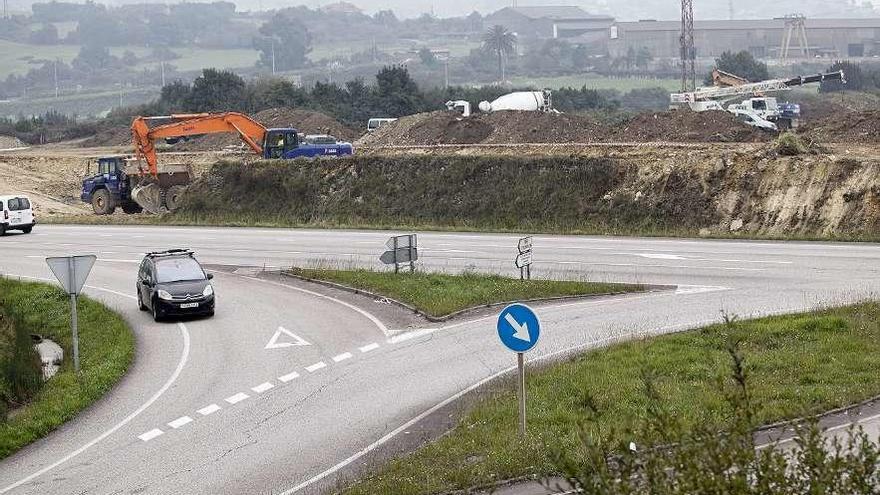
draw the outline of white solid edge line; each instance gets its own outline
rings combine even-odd
[[[284,383],[286,383],[295,379],[299,377],[300,375],[296,372],[291,372],[291,373],[278,377],[278,380]]]
[[[188,416],[183,416],[166,424],[172,428],[177,429],[183,426],[192,422],[194,420]]]
[[[216,404],[212,404],[210,405],[202,408],[196,411],[200,414],[200,415],[205,416],[209,415],[220,410],[222,408],[218,405]]]
[[[279,494],[280,495],[291,495],[339,471],[411,427],[426,417],[487,383],[515,370],[517,366],[511,366],[493,374],[460,391],[423,412],[387,434],[376,441],[337,464],[307,480]],[[716,322],[718,320],[704,320],[706,321],[666,327],[650,332],[638,332],[607,337],[568,348],[559,350],[537,358],[528,360],[528,362],[535,362],[550,359],[558,355],[575,352],[583,349],[597,346],[615,340],[629,338],[637,335],[648,334],[666,333],[679,328],[694,328]]]
[[[143,434],[138,436],[139,439],[145,442],[149,441],[165,433],[158,428],[149,431]]]
[[[328,365],[322,361],[320,361],[316,363],[305,368],[307,371],[311,373],[319,370],[326,367]]]
[[[275,386],[271,383],[269,382],[265,382],[261,384],[251,388],[252,391],[257,393],[261,393],[271,389]]]
[[[320,298],[328,300],[344,306],[360,314],[368,319],[387,337],[391,335],[387,327],[376,317],[370,313],[358,307],[333,297],[316,292],[289,285],[262,279],[240,275],[233,275],[243,278],[258,282],[279,286],[311,295]]]
[[[380,347],[378,343],[372,343],[370,344],[359,348],[359,352],[366,353],[379,348]]]
[[[19,481],[0,490],[0,494],[6,493],[36,478],[78,456],[93,446],[111,435],[127,424],[147,409],[167,391],[180,375],[188,359],[190,348],[190,337],[187,327],[182,323],[177,323],[183,338],[183,348],[181,357],[175,370],[162,387],[149,399],[137,409],[121,421],[91,441],[59,460],[24,478]],[[132,296],[116,292],[111,290],[92,287],[98,290],[104,290],[111,293],[119,294],[132,299],[136,299]]]
[[[352,353],[348,352],[347,352],[340,354],[332,358],[334,362],[338,363],[345,360],[349,359],[353,357]]]
[[[238,393],[225,399],[226,402],[233,405],[249,398],[249,395],[248,395],[244,393]]]

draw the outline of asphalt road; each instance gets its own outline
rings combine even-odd
[[[0,274],[50,280],[45,256],[95,253],[100,258],[88,282],[88,293],[122,312],[135,329],[139,348],[133,369],[105,398],[54,433],[0,463],[0,493],[311,493],[334,486],[340,476],[353,472],[373,449],[401,434],[432,408],[515,366],[515,358],[498,343],[493,315],[422,328],[396,327],[373,301],[359,305],[253,275],[258,269],[316,263],[337,266],[376,266],[389,232],[78,226],[38,226],[32,234],[0,237]],[[527,357],[534,362],[635,335],[668,332],[719,321],[722,311],[741,317],[795,311],[862,298],[880,290],[880,246],[873,244],[800,243],[540,236],[534,239],[535,276],[582,276],[595,280],[677,285],[679,289],[654,293],[541,305],[542,341]],[[218,309],[214,319],[157,324],[136,309],[133,293],[137,264],[144,252],[173,247],[192,247],[202,262],[231,267],[217,272]],[[422,233],[419,237],[423,268],[456,271],[467,268],[512,274],[517,235]]]

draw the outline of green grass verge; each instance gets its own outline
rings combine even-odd
[[[290,273],[303,277],[328,281],[386,296],[413,306],[430,315],[438,317],[469,308],[503,302],[565,296],[576,296],[628,292],[643,290],[641,286],[635,285],[578,281],[532,280],[523,281],[502,276],[467,272],[456,275],[417,272],[413,273],[403,272],[399,273],[364,270],[340,270],[320,268],[293,268]]]
[[[575,451],[579,426],[593,442],[613,441],[624,430],[638,431],[646,423],[648,402],[644,392],[643,375],[648,372],[665,408],[685,426],[698,424],[725,427],[732,416],[725,400],[725,390],[730,391],[731,360],[725,348],[732,339],[739,339],[758,420],[765,423],[812,414],[855,403],[880,394],[880,304],[874,302],[813,313],[766,318],[737,323],[732,327],[717,325],[702,329],[626,343],[584,354],[572,360],[529,373],[528,382],[529,438],[525,441],[517,440],[517,401],[512,382],[499,386],[499,390],[481,399],[449,434],[406,457],[392,461],[379,471],[343,491],[346,495],[393,493],[400,495],[425,494],[479,485],[530,474],[551,474],[554,470],[549,454],[550,447]],[[600,412],[591,415],[589,404],[594,403]]]
[[[122,317],[105,306],[81,295],[78,306],[81,366],[83,371],[78,378],[73,371],[71,340],[69,328],[69,297],[57,288],[44,284],[21,282],[0,278],[0,313],[4,314],[20,332],[39,334],[52,339],[64,348],[65,360],[60,371],[40,388],[31,401],[12,411],[6,422],[0,421],[0,459],[5,458],[29,443],[45,435],[72,418],[79,412],[103,396],[124,374],[132,362],[134,351],[134,337],[129,327]],[[3,376],[5,382],[11,377]]]

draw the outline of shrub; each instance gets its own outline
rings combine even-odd
[[[809,149],[799,136],[790,132],[785,132],[777,138],[774,148],[777,153],[783,156],[795,156],[807,153]]]

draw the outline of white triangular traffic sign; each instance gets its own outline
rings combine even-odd
[[[51,270],[58,280],[65,291],[69,294],[79,294],[82,289],[89,274],[97,258],[93,255],[86,255],[84,256],[58,257],[47,257],[46,261]]]
[[[309,346],[311,344],[301,337],[284,328],[279,326],[277,330],[265,347],[267,349],[283,348],[297,346]],[[292,341],[279,342],[279,338],[280,338],[282,333],[294,341]]]

